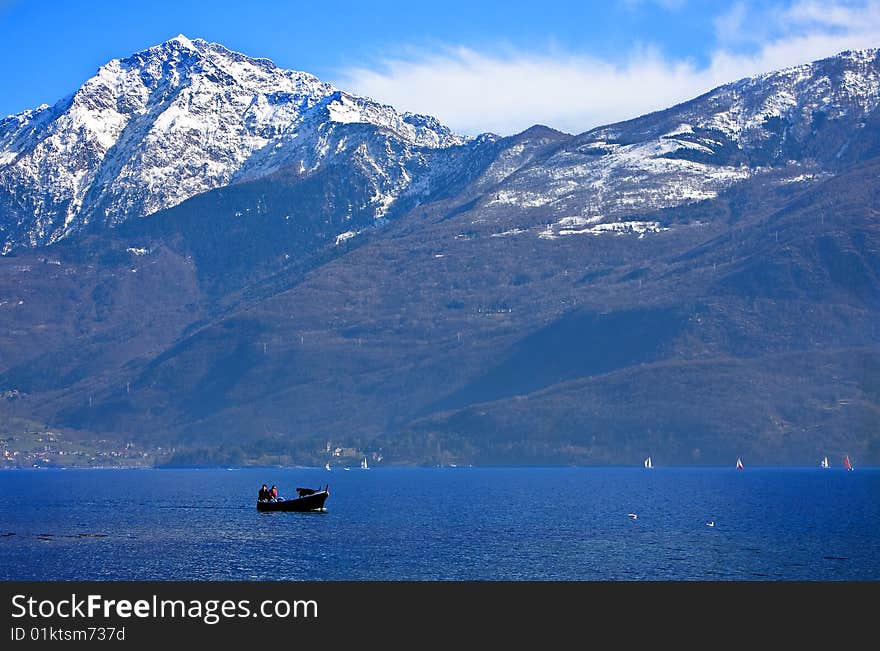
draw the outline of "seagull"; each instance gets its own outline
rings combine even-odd
[[[627,514],[629,518],[634,520],[638,518],[637,514],[633,513],[629,513]]]
[[[713,527],[715,526],[715,522],[713,521],[709,521],[704,524],[709,527]]]

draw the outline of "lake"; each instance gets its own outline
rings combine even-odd
[[[657,468],[587,467],[565,468],[378,468],[367,470],[287,468],[122,470],[22,470],[0,472],[0,580],[563,580],[799,580],[880,580],[880,469],[758,468]],[[331,485],[325,513],[258,513],[254,505],[260,484],[276,484],[283,496],[295,497],[295,487]]]

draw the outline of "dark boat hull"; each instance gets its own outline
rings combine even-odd
[[[293,499],[289,499],[272,502],[270,501],[257,501],[257,510],[262,512],[277,511],[303,512],[314,511],[321,511],[324,507],[324,503],[329,495],[329,491],[325,490],[321,490],[308,495]]]

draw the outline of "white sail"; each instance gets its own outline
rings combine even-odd
[[[740,457],[739,459],[738,457],[736,464],[736,468],[741,470],[742,468],[743,470],[743,464]]]
[[[368,464],[367,459],[368,458],[364,457],[361,463],[361,468],[364,469],[368,469]]]
[[[650,469],[654,468],[653,467],[651,457],[649,457],[645,459],[644,464],[645,468]]]
[[[829,468],[830,464],[827,456],[825,456],[819,465],[823,468]]]

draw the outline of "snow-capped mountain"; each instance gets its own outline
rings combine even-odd
[[[173,206],[196,194],[242,180],[251,180],[291,165],[304,173],[336,156],[358,154],[364,164],[374,168],[376,202],[381,211],[407,183],[406,173],[385,170],[371,159],[368,140],[378,133],[401,144],[396,169],[420,150],[456,145],[465,141],[431,117],[397,112],[391,107],[341,91],[307,73],[281,69],[269,60],[251,58],[212,43],[180,36],[127,58],[109,61],[75,93],[51,107],[45,106],[0,120],[0,250],[7,253],[14,245],[41,245],[57,240],[91,222],[112,224]],[[355,123],[375,127],[357,136],[335,137],[338,127]]]
[[[594,129],[569,141],[544,161],[520,169],[502,181],[485,203],[484,210],[502,215],[515,226],[529,223],[516,216],[536,212],[547,225],[533,229],[546,239],[569,235],[652,231],[659,228],[658,223],[638,221],[638,214],[710,198],[737,182],[756,175],[771,173],[779,183],[805,182],[821,177],[856,156],[877,136],[866,125],[875,119],[880,98],[880,50],[845,52],[827,59],[745,79],[718,88],[681,105],[621,123]]]
[[[341,224],[352,211],[369,220],[400,212],[439,195],[453,196],[467,184],[467,203],[481,214],[477,221],[494,235],[529,234],[547,239],[584,234],[650,233],[664,227],[645,213],[711,198],[740,181],[763,174],[779,183],[802,183],[820,179],[874,147],[876,113],[880,97],[878,50],[862,50],[734,82],[676,107],[573,136],[538,128],[504,139],[488,134],[469,140],[455,134],[432,117],[406,113],[338,89],[306,73],[280,69],[268,60],[251,58],[212,43],[180,36],[127,58],[108,62],[71,97],[0,121],[0,252],[54,242],[91,224],[115,224],[175,206],[209,190],[268,177],[276,172],[305,177],[334,165],[359,181],[357,193],[335,197],[331,212],[344,240],[367,226]]]
[[[729,84],[673,108],[573,136],[540,125],[506,138],[487,133],[465,141],[429,117],[408,115],[215,45],[179,38],[125,60],[110,63],[71,98],[2,121],[0,134],[0,251],[0,290],[0,424],[104,441],[148,443],[178,450],[171,464],[239,465],[271,459],[323,464],[327,438],[407,463],[626,463],[661,443],[671,463],[729,463],[731,450],[767,464],[811,462],[816,450],[847,450],[870,463],[878,463],[876,369],[880,368],[880,79],[877,50],[854,52]],[[34,246],[66,238],[71,245]]]

